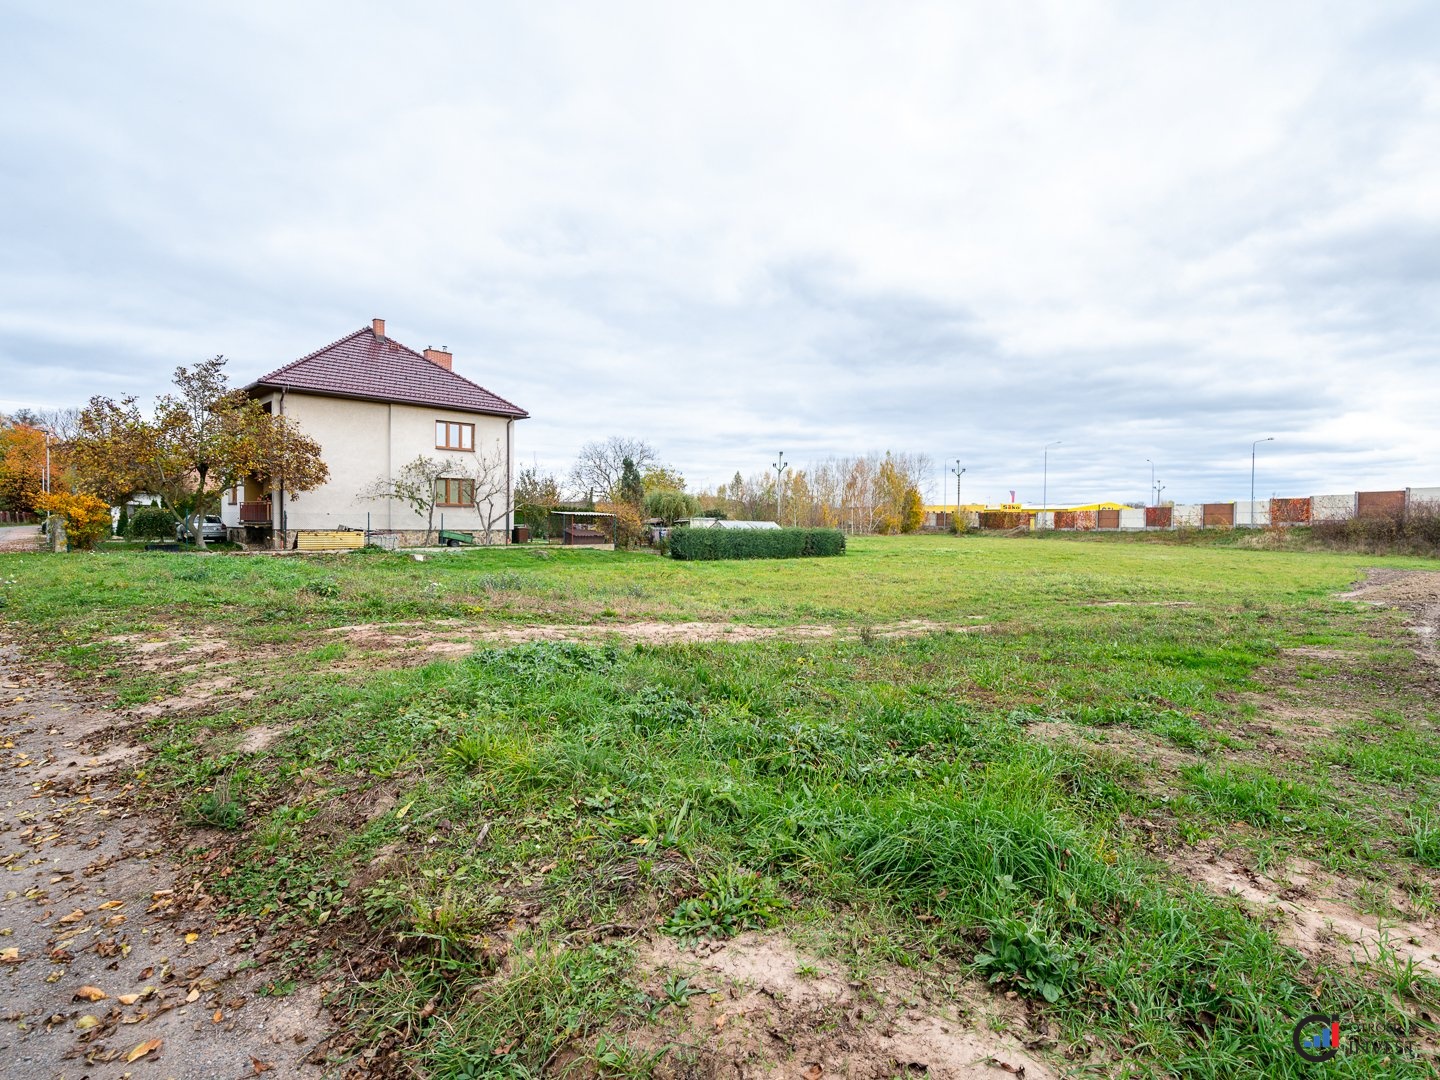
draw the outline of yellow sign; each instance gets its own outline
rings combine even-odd
[[[1017,503],[1002,503],[999,509],[1006,511],[1017,511],[1023,509],[1023,504]]]

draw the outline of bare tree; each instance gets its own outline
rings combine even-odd
[[[642,439],[622,436],[612,436],[602,441],[591,441],[583,446],[570,470],[569,483],[577,497],[592,494],[612,502],[617,498],[625,459],[629,458],[640,473],[658,464],[658,453]]]
[[[504,452],[498,446],[492,451],[478,450],[470,467],[461,474],[471,486],[470,497],[482,523],[484,535],[483,543],[490,545],[498,523],[502,532],[511,512],[511,491],[509,473]]]

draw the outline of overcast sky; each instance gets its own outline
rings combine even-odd
[[[1144,499],[1153,458],[1168,499],[1248,498],[1251,442],[1260,437],[1260,496],[1440,483],[1440,5],[1433,3],[734,3],[69,3],[0,1],[0,407],[81,405],[90,395],[161,392],[175,366],[223,352],[240,384],[383,316],[397,341],[452,348],[456,370],[532,412],[516,437],[522,459],[562,471],[582,440],[617,433],[643,435],[697,487],[787,460],[887,449],[927,452],[939,461],[963,463],[966,498],[1039,500],[1046,442],[1051,500]]]

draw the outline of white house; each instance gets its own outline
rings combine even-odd
[[[222,519],[254,543],[278,536],[288,548],[301,530],[365,529],[398,534],[402,543],[418,541],[428,522],[401,500],[372,496],[376,487],[397,477],[407,464],[423,457],[442,462],[452,470],[436,482],[435,527],[443,516],[445,528],[507,537],[512,523],[514,423],[529,413],[453,371],[450,352],[429,348],[420,353],[386,337],[384,320],[374,319],[372,324],[266,375],[244,389],[270,411],[290,418],[319,445],[330,475],[326,485],[297,495],[266,477],[250,478],[222,499]]]

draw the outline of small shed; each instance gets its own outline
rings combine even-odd
[[[552,536],[559,536],[564,546],[614,546],[616,538],[616,520],[614,514],[594,511],[552,511],[550,515],[551,525],[550,532]]]

